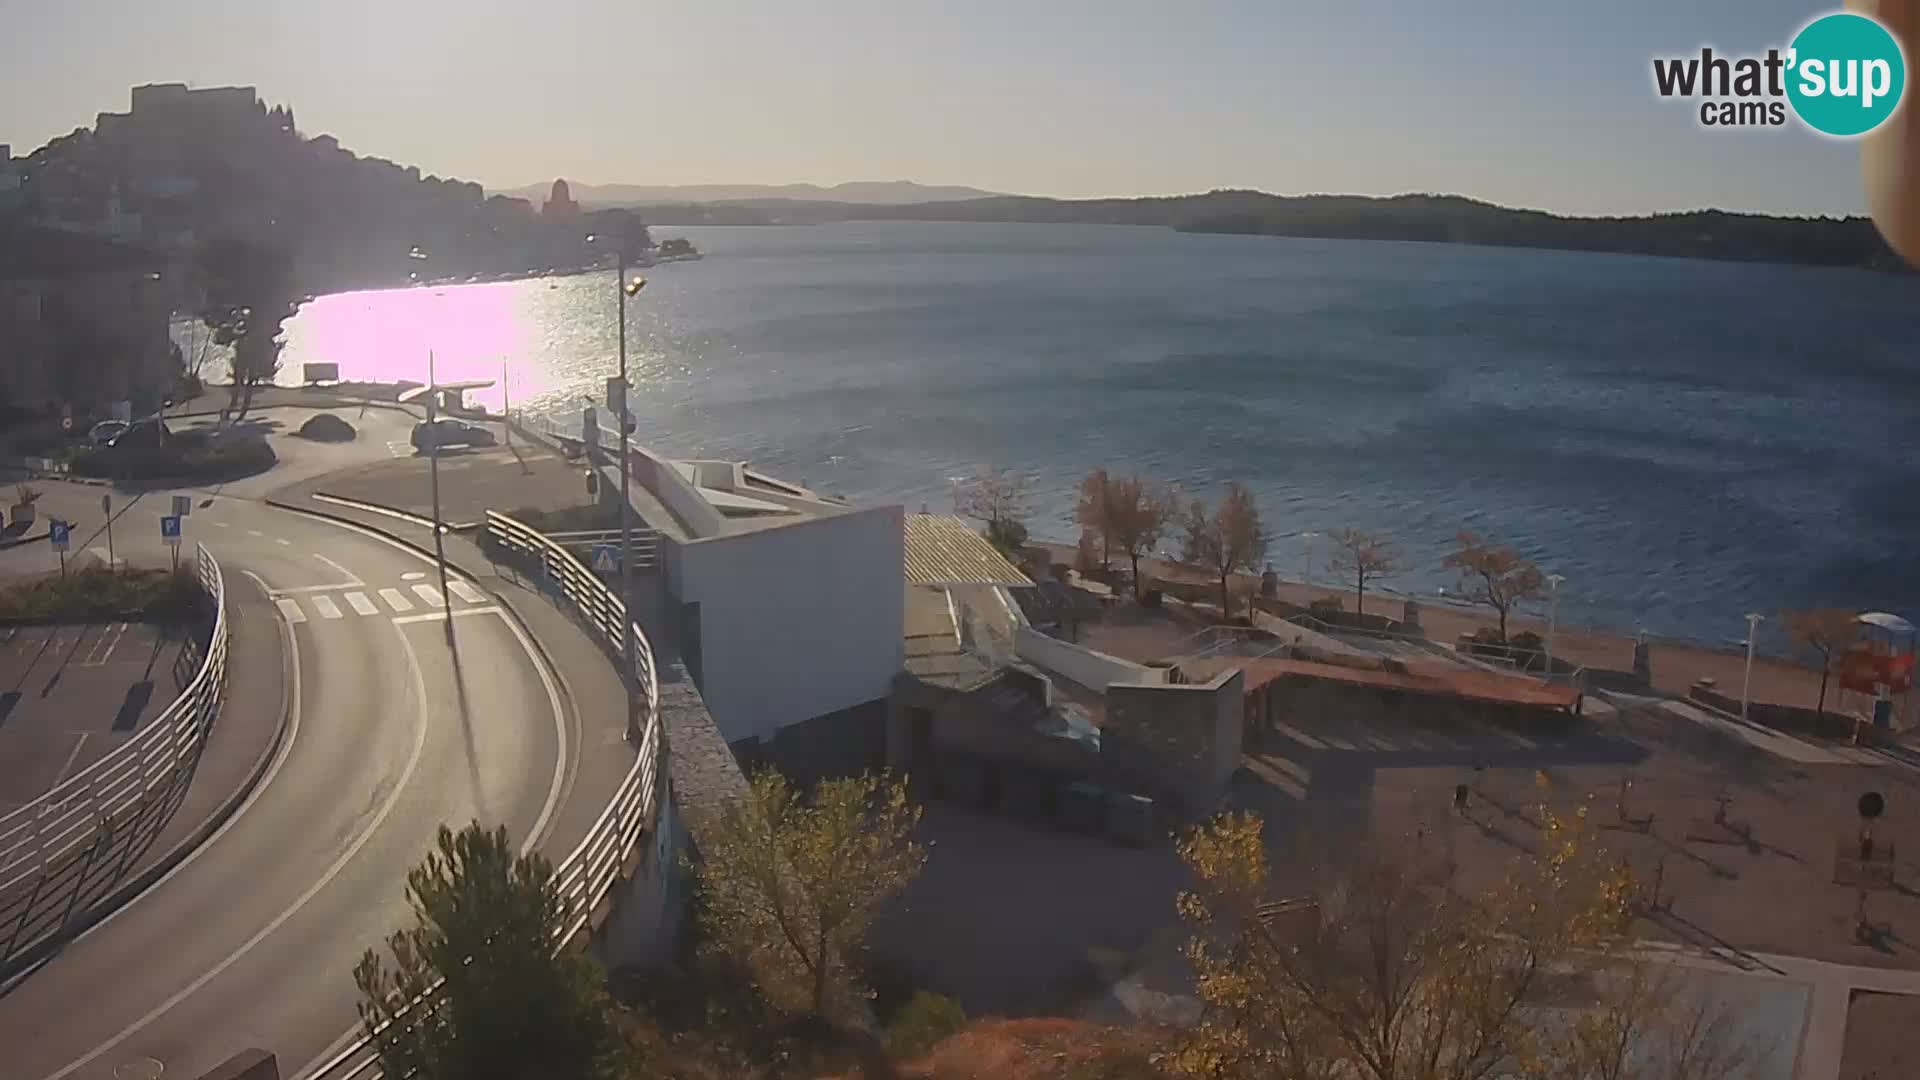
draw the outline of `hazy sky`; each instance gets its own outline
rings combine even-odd
[[[1650,57],[1782,45],[1809,16],[1840,5],[1768,0],[1344,0],[1326,3],[1093,0],[542,0],[0,0],[0,137],[21,154],[107,110],[124,111],[132,83],[255,84],[269,102],[291,104],[305,133],[332,133],[350,148],[500,188],[563,176],[587,182],[742,183],[907,179],[1067,197],[1172,193],[1244,186],[1285,193],[1437,191],[1580,214],[1708,207],[1795,213],[1862,212],[1855,148],[1796,128],[1704,132],[1690,107],[1653,96]]]

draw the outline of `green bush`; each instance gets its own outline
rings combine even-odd
[[[188,433],[172,436],[164,447],[152,448],[87,447],[76,450],[70,462],[73,473],[78,476],[107,479],[136,486],[171,480],[214,482],[255,474],[275,465],[278,456],[264,439],[232,438],[214,440]]]
[[[967,1018],[963,1008],[952,998],[921,990],[896,1011],[886,1026],[886,1042],[889,1052],[900,1058],[918,1057],[949,1036],[966,1028]]]
[[[112,570],[101,566],[92,566],[62,575],[57,573],[0,589],[0,618],[101,618],[135,614],[166,620],[188,618],[196,612],[202,595],[192,575],[185,570],[133,569]]]

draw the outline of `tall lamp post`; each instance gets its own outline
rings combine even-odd
[[[646,278],[637,276],[627,281],[627,237],[624,232],[612,238],[615,257],[617,306],[618,376],[620,391],[618,414],[621,511],[621,597],[623,610],[622,657],[627,696],[627,734],[630,741],[638,738],[638,689],[635,665],[635,643],[632,628],[634,618],[632,581],[633,575],[629,448],[630,417],[626,331],[627,300],[646,286]],[[600,237],[589,234],[587,243],[595,243]]]
[[[1758,625],[1765,617],[1756,613],[1748,613],[1745,617],[1748,624],[1748,630],[1746,642],[1746,656],[1741,699],[1741,718],[1743,722],[1747,720],[1749,708],[1751,674],[1753,663]]]
[[[1308,531],[1301,533],[1304,548],[1303,561],[1303,573],[1302,584],[1308,588],[1308,600],[1311,601],[1312,577],[1311,579],[1313,546],[1314,540],[1319,536],[1317,532]]]
[[[1550,592],[1548,629],[1545,644],[1545,655],[1548,677],[1551,678],[1554,670],[1554,653],[1553,649],[1557,622],[1557,594],[1559,585],[1566,579],[1561,574],[1549,574],[1546,578]]]
[[[438,391],[434,350],[430,349],[426,393],[427,452],[430,460],[430,481],[432,504],[432,527],[439,584],[445,618],[445,630],[450,642],[453,634],[444,545],[438,473],[439,447],[438,443],[437,408]],[[413,245],[408,252],[408,260],[424,264],[429,258],[428,253],[418,245]],[[417,279],[419,273],[415,270],[409,277]]]

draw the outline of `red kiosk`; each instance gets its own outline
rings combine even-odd
[[[1900,616],[1882,612],[1868,612],[1857,616],[1858,636],[1854,645],[1839,658],[1836,668],[1841,686],[1845,689],[1869,695],[1873,698],[1872,716],[1875,727],[1885,729],[1893,725],[1895,695],[1904,696],[1913,684],[1917,635],[1915,625]]]

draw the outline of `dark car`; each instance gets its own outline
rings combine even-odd
[[[486,428],[453,419],[440,419],[435,421],[418,423],[412,431],[411,442],[417,451],[425,452],[437,446],[442,448],[456,446],[483,447],[496,445],[496,436]]]
[[[115,449],[154,449],[160,447],[172,433],[164,421],[156,417],[150,417],[133,423],[112,438],[107,445]]]

